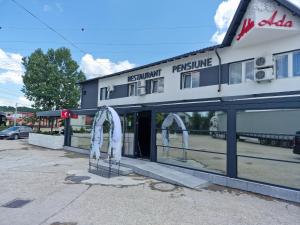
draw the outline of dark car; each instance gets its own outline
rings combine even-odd
[[[15,126],[8,128],[4,130],[0,131],[0,139],[12,139],[16,140],[20,138],[28,138],[30,132],[32,132],[32,128],[31,128],[27,126]]]
[[[296,154],[300,154],[300,131],[297,131],[295,136],[294,139],[294,146],[293,153]]]

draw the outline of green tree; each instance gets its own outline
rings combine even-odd
[[[53,110],[65,108],[77,108],[80,95],[80,89],[78,85],[78,82],[85,80],[85,76],[82,71],[79,71],[79,65],[73,60],[69,49],[65,48],[61,48],[57,49],[49,49],[46,54],[40,49],[35,50],[29,57],[23,57],[23,64],[25,68],[25,73],[23,76],[24,85],[22,90],[27,98],[34,103],[33,107],[42,110]]]

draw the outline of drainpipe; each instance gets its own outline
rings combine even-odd
[[[218,92],[221,92],[221,74],[222,76],[221,67],[221,58],[218,52],[217,48],[215,48],[215,52],[218,58],[219,63],[219,67],[218,80]]]

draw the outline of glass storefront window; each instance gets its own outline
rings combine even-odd
[[[123,132],[123,155],[128,156],[134,156],[134,118],[134,114],[132,113],[130,114],[128,114],[121,116],[121,120]]]
[[[237,136],[238,140],[237,145],[238,169],[238,177],[282,186],[286,186],[299,189],[300,187],[300,158],[298,154],[295,154],[293,148],[300,148],[297,144],[294,147],[296,133],[300,131],[300,109],[275,109],[271,110],[253,110],[237,111]]]
[[[79,114],[78,119],[71,119],[71,128],[72,132],[71,141],[71,146],[73,147],[85,149],[89,150],[90,149],[90,145],[92,126],[94,117],[92,116],[84,115],[80,115]]]
[[[158,162],[170,164],[183,167],[213,172],[222,174],[226,174],[226,146],[227,114],[224,112],[207,111],[203,112],[186,112],[164,113],[156,113],[156,135],[157,157]],[[223,118],[224,122],[217,124],[216,121],[218,117]]]

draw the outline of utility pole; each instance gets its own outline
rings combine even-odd
[[[16,122],[17,112],[17,107],[18,103],[16,103],[15,111],[14,118],[14,126],[16,126]]]

